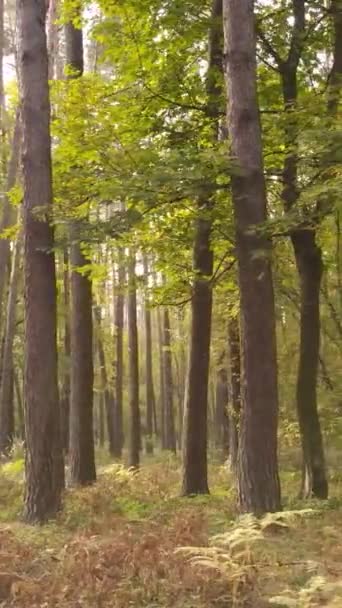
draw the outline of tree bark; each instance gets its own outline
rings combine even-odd
[[[164,432],[165,436],[165,449],[176,453],[176,440],[174,414],[173,391],[172,353],[171,350],[171,337],[170,318],[168,308],[164,306],[163,313],[163,351],[164,395],[165,400],[164,404],[165,408],[164,413],[164,422],[165,428]]]
[[[18,0],[18,11],[20,42],[19,54],[20,76],[20,87],[23,135],[24,219],[25,330],[25,376],[24,380],[26,441],[26,468],[25,519],[30,522],[43,522],[57,513],[61,505],[61,496],[64,483],[64,469],[61,445],[57,369],[56,324],[56,286],[55,261],[53,252],[54,240],[53,230],[47,217],[52,205],[52,188],[49,91],[48,86],[48,61],[45,29],[46,5],[45,0]]]
[[[262,146],[256,83],[256,50],[254,12],[254,2],[250,0],[224,0],[224,26],[226,50],[229,109],[229,128],[233,155],[237,166],[232,179],[233,199],[236,233],[236,247],[239,266],[240,299],[241,307],[242,355],[244,377],[242,389],[242,410],[238,466],[238,488],[240,511],[258,514],[281,509],[277,455],[278,397],[274,298],[270,258],[271,252],[271,242],[256,228],[266,221],[266,190],[263,169]]]
[[[208,391],[212,309],[212,285],[210,280],[213,272],[213,254],[210,241],[212,223],[211,216],[213,201],[213,193],[211,184],[204,184],[198,203],[198,215],[195,228],[193,259],[194,278],[191,303],[191,330],[187,390],[185,398],[183,434],[183,470],[182,495],[209,493],[207,477],[207,437]],[[218,74],[222,73],[222,0],[212,0],[212,22],[209,34],[209,47],[208,70],[206,79],[207,99],[207,116],[212,120],[213,140],[217,140],[222,87],[219,81]]]
[[[89,265],[90,261],[83,251],[79,240],[81,223],[75,220],[72,230],[72,240],[70,256],[71,264],[71,319],[70,326],[71,348],[71,390],[70,413],[70,442],[69,446],[71,483],[75,485],[87,485],[93,483],[96,479],[93,419],[93,383],[94,379],[93,358],[92,288],[91,278],[81,273],[82,268]],[[83,34],[81,29],[77,29],[70,23],[65,26],[66,52],[66,62],[74,71],[72,78],[83,76]]]
[[[16,241],[12,258],[12,267],[9,288],[4,345],[4,352],[2,362],[1,382],[0,391],[0,454],[9,455],[13,444],[14,430],[14,412],[13,389],[14,370],[13,365],[13,345],[15,334],[17,289],[18,285],[21,242],[19,235]]]
[[[129,466],[133,468],[139,468],[140,460],[141,431],[140,424],[139,389],[139,366],[138,343],[137,314],[136,284],[135,267],[135,254],[130,252],[129,257],[128,304],[128,339],[129,361],[129,401],[130,421]]]
[[[147,296],[145,299],[145,313],[144,317],[145,321],[145,344],[146,348],[145,361],[146,371],[145,369],[146,397],[146,453],[153,454],[153,415],[155,408],[155,397],[153,377],[152,341],[152,328],[150,303]],[[145,255],[144,260],[144,268],[145,280],[148,287],[148,278],[149,274],[148,261]]]

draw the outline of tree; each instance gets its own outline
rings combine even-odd
[[[140,425],[139,390],[139,364],[138,341],[137,318],[136,278],[135,273],[135,255],[131,250],[129,254],[128,279],[128,343],[129,359],[128,363],[129,371],[129,405],[130,419],[129,426],[130,430],[129,445],[129,466],[133,468],[138,468],[140,463],[141,430]]]
[[[12,258],[12,265],[8,297],[4,345],[0,390],[0,453],[7,455],[9,454],[13,444],[14,430],[14,413],[13,390],[14,373],[13,364],[13,344],[15,333],[16,309],[17,292],[18,288],[19,271],[21,240],[19,235],[16,241]]]
[[[71,318],[70,327],[71,349],[71,387],[70,410],[70,464],[71,480],[73,484],[87,485],[93,483],[96,479],[93,427],[93,382],[94,378],[93,359],[92,289],[91,281],[87,272],[82,274],[82,268],[87,267],[90,261],[83,251],[80,232],[82,221],[75,221],[72,227],[72,240],[70,257],[71,265]],[[83,74],[83,36],[82,29],[77,29],[71,22],[65,26],[66,51],[66,61],[68,66],[73,69],[72,78],[79,77]]]
[[[271,243],[259,228],[266,221],[266,193],[263,164],[261,132],[256,84],[256,54],[254,4],[253,0],[224,0],[224,27],[226,54],[229,109],[229,129],[232,151],[236,166],[232,180],[233,201],[236,231],[236,249],[239,266],[239,279],[241,304],[242,360],[244,378],[242,388],[242,408],[238,470],[238,485],[240,510],[258,513],[280,510],[280,486],[278,474],[277,451],[278,399],[274,298],[271,267]]]
[[[123,375],[124,371],[123,364],[123,341],[124,319],[124,307],[125,303],[124,288],[125,278],[124,255],[122,248],[118,247],[118,269],[117,294],[115,298],[114,323],[115,325],[115,356],[114,371],[115,393],[114,428],[115,426],[115,457],[121,458],[124,441],[123,422]]]
[[[114,417],[115,407],[113,395],[108,385],[105,352],[101,334],[102,329],[101,324],[101,307],[95,307],[94,315],[96,321],[98,334],[97,339],[97,346],[99,362],[101,382],[101,387],[102,391],[101,396],[101,402],[100,413],[105,407],[108,434],[109,448],[110,454],[115,457],[116,452],[115,435],[115,422]]]
[[[153,416],[155,408],[155,396],[153,378],[152,340],[152,333],[151,312],[149,299],[146,296],[145,301],[145,308],[144,312],[145,318],[145,330],[146,352],[145,358],[146,372],[146,376],[145,380],[146,384],[146,449],[147,453],[153,453]],[[145,255],[144,260],[144,273],[146,282],[148,282],[149,270],[147,257]]]
[[[204,183],[198,201],[198,216],[196,220],[193,254],[193,262],[194,276],[191,303],[191,333],[187,387],[185,401],[183,440],[183,468],[182,495],[208,493],[207,470],[207,425],[208,391],[212,311],[212,289],[211,278],[213,271],[213,253],[210,239],[212,226],[211,217],[214,191],[211,184]],[[212,0],[212,20],[209,36],[209,49],[208,70],[206,82],[207,104],[206,113],[212,124],[212,139],[218,140],[218,119],[220,111],[221,91],[220,77],[222,70],[222,0]]]
[[[163,381],[164,391],[164,433],[165,449],[176,453],[176,441],[174,415],[173,384],[172,361],[170,315],[166,305],[163,310],[163,373],[164,377]]]
[[[24,380],[26,443],[26,459],[25,519],[30,522],[43,522],[57,513],[60,508],[64,477],[63,459],[61,447],[57,371],[56,324],[56,290],[55,261],[53,252],[54,236],[49,220],[52,203],[51,148],[50,133],[50,110],[48,80],[48,61],[45,29],[46,5],[45,0],[18,2],[18,12],[20,39],[19,58],[21,107],[23,131],[24,229],[25,326],[25,376]]]

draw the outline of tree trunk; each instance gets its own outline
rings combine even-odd
[[[159,307],[157,309],[158,342],[159,358],[159,396],[160,418],[160,432],[161,446],[162,450],[166,450],[165,431],[165,403],[166,399],[165,390],[164,358],[163,353],[163,331],[162,324],[161,311]]]
[[[315,233],[309,228],[306,232],[303,230],[293,231],[292,238],[300,281],[300,342],[299,363],[297,385],[297,406],[303,454],[302,486],[301,491],[302,497],[307,498],[314,497],[326,499],[328,495],[328,489],[322,436],[318,412],[317,397],[317,385],[319,358],[320,330],[320,289],[323,270],[322,253],[315,241]]]
[[[101,337],[101,310],[97,306],[95,309],[95,317],[97,324],[98,334],[98,338],[97,342],[100,370],[103,400],[103,405],[105,409],[108,435],[109,449],[110,454],[115,457],[116,450],[115,449],[115,429],[114,410],[115,412],[114,403],[114,399],[109,388],[107,375],[105,355],[103,344]]]
[[[61,505],[61,495],[64,483],[64,469],[61,445],[57,369],[56,324],[56,284],[53,231],[47,216],[52,204],[51,147],[50,132],[50,110],[48,80],[48,63],[45,28],[46,4],[45,0],[19,0],[18,9],[20,47],[19,52],[22,122],[23,128],[24,228],[25,326],[25,376],[24,380],[26,443],[26,471],[25,520],[31,522],[43,522],[57,513]]]
[[[63,256],[64,267],[63,272],[63,281],[64,289],[63,293],[64,297],[64,355],[65,363],[63,373],[63,380],[61,392],[61,417],[62,441],[64,450],[68,451],[69,447],[69,438],[70,402],[70,370],[71,360],[70,315],[70,284],[69,261],[68,251],[65,248]]]
[[[146,374],[145,383],[146,381],[146,453],[153,454],[153,415],[155,408],[155,396],[153,378],[152,340],[152,335],[151,312],[149,299],[146,296],[145,301],[145,316],[144,314],[145,322],[145,340],[146,352],[145,356]],[[149,271],[147,259],[145,255],[144,260],[144,268],[145,280],[148,287],[148,275]]]
[[[17,288],[18,286],[21,242],[19,236],[16,241],[12,260],[12,266],[9,290],[5,331],[4,350],[2,366],[0,393],[0,454],[8,455],[13,445],[14,430],[14,413],[13,390],[13,343],[15,335]]]
[[[278,398],[274,297],[270,257],[272,245],[264,235],[255,229],[266,221],[266,192],[263,168],[261,132],[256,84],[256,56],[255,25],[252,0],[224,0],[224,25],[227,66],[228,99],[230,103],[229,124],[233,155],[236,159],[237,169],[232,180],[234,212],[235,216],[237,257],[239,264],[239,275],[241,306],[242,355],[244,378],[242,389],[242,411],[238,465],[238,486],[240,511],[259,514],[280,509],[280,489],[277,456]]]
[[[19,428],[18,432],[18,436],[23,442],[25,439],[25,429],[24,414],[24,410],[22,400],[22,394],[18,374],[17,370],[13,369],[13,380],[15,392]]]
[[[229,435],[230,459],[232,470],[237,475],[238,452],[239,444],[239,432],[241,409],[241,376],[240,353],[240,333],[238,319],[231,316],[228,322],[228,344],[229,348],[230,376],[229,382],[230,388],[230,393],[231,411],[229,417]]]
[[[164,432],[165,436],[165,449],[176,453],[176,441],[174,415],[173,392],[172,354],[171,349],[171,336],[169,310],[164,306],[163,313],[163,367],[164,379],[165,413],[164,422],[165,428]]]
[[[121,459],[124,442],[123,419],[123,341],[124,319],[124,309],[125,299],[123,290],[125,281],[124,257],[122,249],[119,249],[118,280],[117,288],[118,288],[115,305],[115,348],[116,356],[114,373],[115,387],[115,450],[113,456]]]
[[[129,466],[133,468],[138,468],[140,463],[140,452],[141,438],[140,419],[139,396],[139,372],[138,349],[137,309],[135,266],[135,255],[130,251],[129,268],[128,295],[128,339],[129,361],[129,400],[130,422]]]
[[[98,428],[98,432],[99,446],[103,448],[105,441],[105,396],[103,392],[99,395],[98,406],[99,410],[98,415],[99,423]]]
[[[230,438],[229,425],[228,408],[229,402],[228,379],[228,373],[226,365],[226,353],[224,350],[219,359],[216,374],[215,399],[214,432],[215,446],[221,453],[224,461],[228,458],[230,452],[229,445],[229,436]]]
[[[323,443],[317,404],[317,392],[320,340],[320,290],[323,271],[322,253],[316,242],[316,229],[310,221],[310,225],[297,228],[291,231],[291,237],[300,283],[300,347],[296,397],[303,455],[301,496],[309,497],[327,498],[328,490]],[[296,148],[298,137],[298,120],[294,112],[297,103],[298,93],[297,72],[301,51],[297,44],[298,50],[294,61],[290,52],[286,62],[281,65],[280,71],[285,111],[287,118],[285,125],[285,142],[287,153],[284,160],[282,197],[285,211],[289,213],[298,201],[299,195],[297,186],[298,168],[298,156]],[[302,1],[300,13],[294,15],[293,40],[297,31],[305,32],[305,7]]]
[[[212,285],[210,280],[213,270],[213,255],[210,244],[212,199],[213,193],[211,184],[203,184],[203,192],[198,202],[198,217],[196,223],[193,256],[194,279],[191,304],[191,330],[187,390],[185,398],[183,434],[183,468],[182,495],[209,493],[207,477],[207,430],[208,396],[212,307]],[[209,63],[206,81],[207,99],[207,117],[212,120],[213,140],[217,140],[222,88],[218,76],[222,71],[222,0],[212,0],[212,22],[209,34]]]
[[[8,164],[6,184],[5,186],[6,192],[3,203],[3,208],[0,226],[0,232],[1,232],[10,226],[13,220],[13,210],[7,194],[15,185],[16,181],[20,152],[20,147],[22,135],[20,114],[17,110],[12,142],[10,159]],[[4,294],[6,281],[10,258],[10,239],[2,238],[0,240],[0,326],[3,307]]]
[[[96,479],[93,426],[93,383],[94,379],[93,358],[92,292],[92,284],[89,276],[82,274],[78,270],[89,265],[90,261],[82,251],[82,246],[79,240],[80,234],[81,222],[75,222],[72,228],[71,263],[71,315],[70,332],[71,342],[71,391],[70,414],[70,467],[71,483],[75,485],[87,485],[93,483]],[[66,52],[66,63],[76,71],[71,78],[82,76],[83,72],[83,37],[81,29],[77,29],[70,23],[65,26]]]

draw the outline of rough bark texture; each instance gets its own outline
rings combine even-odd
[[[210,242],[211,228],[212,190],[210,186],[204,188],[198,203],[198,217],[196,222],[193,255],[194,280],[191,304],[191,330],[188,375],[184,409],[183,442],[183,470],[182,495],[189,495],[209,492],[207,478],[207,436],[208,390],[212,308],[212,285],[210,281],[213,269],[213,255]],[[212,0],[212,22],[209,34],[209,61],[206,86],[207,92],[207,115],[212,121],[214,139],[218,138],[218,121],[222,88],[218,77],[222,70],[222,0]]]
[[[124,319],[124,311],[125,299],[123,290],[125,281],[125,273],[123,252],[119,249],[119,256],[118,279],[117,287],[118,291],[115,301],[115,357],[114,370],[115,392],[115,453],[112,455],[121,459],[124,442],[123,419],[123,341]]]
[[[12,266],[7,307],[6,323],[4,337],[4,350],[2,362],[0,396],[0,454],[8,455],[13,445],[14,429],[14,412],[13,389],[14,370],[13,369],[13,344],[15,333],[16,311],[17,288],[18,284],[21,241],[19,237],[15,244],[14,252],[12,258]]]
[[[176,439],[175,430],[173,392],[172,352],[171,351],[171,337],[170,318],[168,309],[164,306],[163,315],[163,350],[164,396],[165,400],[164,405],[164,421],[165,429],[164,433],[165,439],[165,449],[176,453]]]
[[[237,170],[232,180],[236,235],[236,246],[238,259],[241,306],[242,356],[243,365],[242,410],[238,470],[238,485],[240,510],[258,514],[269,511],[278,511],[280,507],[280,489],[277,456],[278,394],[274,298],[270,258],[271,245],[267,238],[256,231],[255,226],[263,224],[266,218],[266,193],[263,169],[262,146],[256,85],[256,51],[254,13],[254,4],[252,0],[224,0],[224,26],[226,50],[229,109],[229,128],[233,155],[236,160]]]
[[[23,132],[24,219],[25,332],[25,379],[26,471],[25,519],[30,522],[42,522],[56,514],[61,505],[61,495],[64,482],[64,471],[60,435],[59,403],[58,396],[56,335],[56,286],[53,230],[47,219],[47,210],[52,204],[51,150],[50,131],[50,109],[48,83],[48,61],[45,29],[46,5],[45,0],[18,0],[20,89]]]
[[[130,253],[129,268],[128,295],[128,339],[129,361],[129,402],[130,420],[129,427],[130,431],[129,452],[129,467],[138,468],[140,463],[140,451],[141,439],[139,397],[139,366],[138,343],[137,314],[136,284],[135,269],[135,258],[133,252]]]
[[[75,222],[72,228],[72,242],[70,255],[71,265],[71,321],[70,325],[71,345],[71,390],[70,413],[70,442],[69,447],[71,483],[75,485],[85,485],[93,483],[96,479],[93,427],[93,383],[94,379],[93,358],[92,289],[90,277],[80,273],[79,269],[89,264],[89,259],[84,255],[80,241],[80,222]],[[76,28],[70,23],[65,26],[66,52],[66,62],[74,71],[73,77],[81,76],[83,72],[83,39],[82,30]]]
[[[155,409],[155,397],[153,377],[152,341],[152,329],[150,304],[148,298],[145,298],[145,305],[144,317],[145,321],[145,344],[146,348],[145,359],[145,374],[146,396],[146,453],[153,453],[153,416]],[[148,280],[148,275],[149,271],[147,258],[145,256],[144,261],[144,272],[146,283]]]
[[[237,318],[232,317],[228,322],[228,343],[229,351],[230,373],[229,381],[230,391],[230,398],[231,408],[229,418],[229,431],[230,461],[233,472],[237,473],[239,438],[239,432],[241,409],[241,374],[240,351],[240,336],[239,323]]]

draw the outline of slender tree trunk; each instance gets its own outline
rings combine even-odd
[[[318,410],[317,393],[320,340],[320,293],[323,270],[322,253],[316,241],[316,228],[311,225],[296,228],[290,233],[300,282],[300,348],[296,398],[303,454],[302,497],[314,497],[327,498],[328,490],[323,443]],[[294,22],[292,39],[296,44],[296,53],[289,51],[288,60],[279,65],[284,101],[284,107],[287,118],[285,125],[285,143],[287,147],[283,170],[283,182],[284,186],[282,195],[285,210],[289,214],[298,201],[299,194],[297,187],[298,165],[297,143],[298,137],[298,126],[295,112],[298,95],[297,73],[302,47],[297,32],[304,36],[305,30],[305,3],[301,0],[297,0],[294,5]]]
[[[114,403],[114,399],[109,388],[107,375],[105,355],[101,334],[101,312],[98,306],[95,310],[95,317],[97,324],[98,334],[98,338],[97,342],[100,370],[103,400],[102,406],[105,408],[109,447],[109,452],[114,457],[116,452],[115,447],[115,429],[114,410],[115,412]]]
[[[70,284],[69,261],[68,251],[65,248],[63,256],[64,267],[63,272],[63,283],[64,289],[63,293],[64,297],[64,353],[65,363],[63,373],[63,380],[61,394],[61,423],[63,448],[67,451],[69,448],[69,430],[70,408],[70,376],[71,354],[70,321]]]
[[[228,373],[226,363],[226,353],[224,350],[220,356],[218,362],[216,374],[215,399],[214,431],[215,443],[215,447],[221,451],[223,459],[225,461],[228,457],[230,452],[229,447],[229,439],[230,435],[229,430],[229,425],[228,408],[229,402],[228,379]]]
[[[56,71],[56,67],[58,52],[59,42],[58,29],[58,25],[56,22],[58,15],[58,0],[49,0],[49,5],[47,19],[47,38],[48,48],[49,70],[49,80],[53,80],[55,76]]]
[[[165,449],[176,453],[176,441],[174,415],[173,392],[172,352],[171,351],[171,337],[170,318],[168,308],[164,306],[163,313],[163,357],[164,361],[163,365],[165,400],[165,417],[164,421],[165,427]]]
[[[129,467],[138,468],[140,463],[140,452],[141,438],[140,419],[139,396],[139,372],[138,349],[137,309],[136,287],[135,266],[135,254],[130,251],[129,268],[128,295],[128,339],[129,361],[129,400],[130,422],[129,462]]]
[[[105,442],[105,394],[102,392],[99,396],[98,408],[99,408],[98,416],[99,420],[99,429],[98,433],[99,443],[100,447],[103,447]]]
[[[14,216],[12,207],[7,195],[8,192],[15,186],[17,174],[20,152],[21,136],[22,138],[20,114],[17,110],[11,148],[11,153],[8,165],[6,184],[6,193],[4,197],[2,215],[0,223],[0,230],[1,232],[12,224]],[[10,260],[10,239],[1,238],[0,241],[0,323],[2,314],[4,298],[4,294],[8,269]]]
[[[322,256],[321,251],[315,241],[315,233],[311,230],[306,231],[301,230],[293,233],[292,238],[300,281],[300,342],[299,363],[297,385],[297,406],[303,454],[303,470],[301,494],[305,499],[313,496],[324,499],[328,497],[328,488],[322,435],[318,412],[317,389],[320,342],[320,289],[323,270]]]
[[[229,124],[233,155],[236,159],[237,169],[232,181],[236,234],[236,246],[239,265],[239,275],[241,306],[242,356],[244,377],[242,389],[242,411],[238,466],[238,485],[240,510],[258,514],[280,510],[280,489],[277,456],[278,398],[274,297],[270,257],[271,245],[267,238],[255,228],[266,221],[266,190],[263,170],[262,145],[256,84],[256,44],[255,39],[254,4],[253,0],[224,0],[224,25],[227,66],[228,98],[230,103]]]
[[[196,222],[193,255],[194,280],[191,304],[191,330],[187,390],[185,398],[183,436],[183,468],[182,495],[209,493],[207,477],[207,430],[208,396],[212,307],[212,285],[210,280],[213,270],[213,255],[210,242],[211,230],[211,213],[213,202],[213,192],[211,184],[205,184],[203,188],[203,192],[198,203],[198,217]],[[212,0],[212,22],[209,34],[209,62],[206,85],[207,93],[207,115],[212,121],[214,141],[218,139],[218,122],[222,89],[218,76],[222,71],[222,0]]]
[[[71,483],[75,485],[87,485],[93,483],[96,479],[93,420],[93,383],[94,379],[93,358],[92,290],[92,284],[89,276],[82,274],[78,271],[91,262],[83,252],[80,237],[81,222],[75,222],[72,228],[71,263],[71,321],[70,325],[71,345],[71,391],[70,414],[70,467]],[[81,29],[77,29],[70,23],[65,26],[66,50],[66,63],[76,71],[72,77],[80,77],[83,73],[83,35]]]
[[[230,390],[231,412],[229,418],[229,435],[230,457],[231,466],[234,473],[237,473],[238,454],[239,442],[239,432],[241,409],[241,375],[240,352],[240,333],[238,319],[232,316],[228,322],[228,342],[229,350],[230,372],[230,378],[229,380]]]
[[[12,260],[12,267],[10,280],[5,332],[4,349],[2,364],[1,382],[0,391],[0,453],[8,456],[13,444],[14,430],[14,413],[13,390],[13,344],[15,333],[16,311],[17,289],[18,285],[20,253],[21,243],[19,236],[16,241]]]
[[[18,434],[19,438],[23,441],[25,440],[25,432],[24,411],[22,397],[22,395],[19,378],[17,370],[13,369],[13,378],[15,393],[17,409],[18,419],[18,427],[19,425]]]
[[[117,288],[118,288],[115,305],[115,358],[114,372],[115,380],[115,431],[116,435],[115,442],[115,451],[113,455],[118,458],[122,458],[122,451],[124,443],[123,418],[123,375],[124,371],[123,364],[123,341],[124,319],[124,312],[125,298],[123,293],[125,280],[124,255],[122,249],[119,249],[118,280]]]
[[[155,396],[153,378],[152,340],[152,334],[151,313],[150,304],[147,296],[145,299],[145,328],[146,352],[145,356],[146,372],[146,376],[145,380],[146,384],[146,453],[153,454],[153,415],[155,408]],[[145,280],[148,284],[148,275],[149,271],[147,259],[145,255],[144,260],[144,268]]]
[[[56,285],[53,230],[48,221],[47,212],[52,206],[52,192],[49,90],[48,85],[48,61],[45,29],[46,5],[45,0],[19,0],[18,9],[20,47],[19,52],[22,121],[23,130],[24,226],[25,328],[25,380],[26,472],[25,519],[30,522],[44,522],[50,517],[55,516],[61,505],[61,495],[64,483],[64,469],[61,445],[57,369],[56,324]],[[37,211],[41,211],[41,217],[37,219]]]
[[[158,306],[157,311],[158,342],[159,358],[159,394],[160,416],[160,430],[161,446],[162,450],[166,450],[165,429],[165,422],[166,398],[164,366],[163,343],[163,329],[162,324],[161,311]]]

